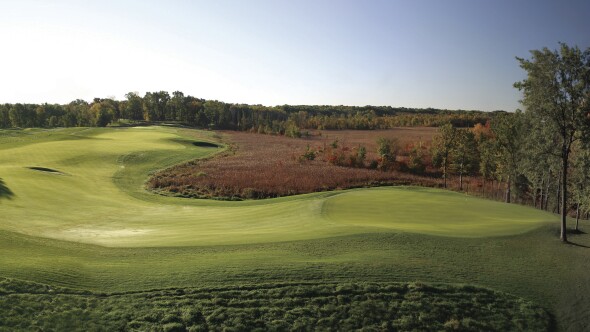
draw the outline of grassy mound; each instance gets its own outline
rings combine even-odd
[[[242,331],[247,330],[359,330],[437,330],[494,331],[523,330],[546,331],[550,329],[551,318],[545,311],[526,300],[486,289],[467,286],[435,285],[420,283],[344,283],[278,284],[206,289],[174,289],[125,294],[109,294],[77,293],[63,289],[53,289],[32,284],[28,293],[24,291],[25,285],[21,282],[16,285],[17,293],[11,292],[11,281],[4,280],[2,289],[6,294],[0,297],[0,311],[10,314],[0,319],[0,329],[13,330],[68,330],[193,331],[216,330]]]

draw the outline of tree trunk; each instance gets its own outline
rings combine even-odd
[[[545,195],[544,210],[547,211],[548,211],[548,203],[549,197],[550,179],[550,174],[549,172],[548,177],[549,177],[547,183],[545,191]]]
[[[443,166],[443,174],[444,184],[444,188],[447,188],[447,172],[446,161]]]
[[[567,182],[568,160],[568,154],[565,145],[562,154],[562,194],[561,199],[562,197],[561,206],[561,227],[560,240],[563,242],[567,242],[567,231],[566,227],[567,209]]]
[[[505,202],[507,203],[511,203],[511,178],[509,174],[508,179],[506,186],[506,191]]]
[[[540,203],[539,201],[540,205],[540,209],[543,210],[543,197],[544,199],[543,194],[544,194],[543,190],[544,184],[544,180],[541,180],[540,193]]]
[[[556,205],[554,211],[554,213],[561,214],[560,211],[560,199],[562,198],[561,193],[561,188],[563,180],[563,178],[562,177],[561,181],[557,181],[557,187],[556,185],[557,190],[556,195]],[[558,177],[558,178],[563,176],[561,172]]]
[[[580,223],[580,203],[579,201],[577,205],[576,203],[576,232],[578,232],[581,230],[578,228],[578,224]]]
[[[460,172],[459,175],[459,190],[462,191],[463,191],[463,181],[462,172]]]

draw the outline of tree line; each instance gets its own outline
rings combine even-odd
[[[54,104],[0,104],[0,128],[57,127],[102,127],[127,122],[147,121],[152,122],[174,122],[201,128],[252,131],[261,133],[299,136],[302,129],[384,129],[403,126],[437,126],[449,122],[459,126],[471,126],[477,123],[485,123],[491,114],[478,111],[454,111],[435,109],[394,108],[389,106],[360,106],[294,105],[270,106],[225,103],[220,101],[200,99],[175,90],[171,95],[167,91],[146,92],[143,97],[134,92],[127,93],[124,100],[120,101],[110,98],[95,98],[91,103],[78,99],[64,105]]]
[[[527,78],[514,84],[523,94],[522,103],[526,110],[494,117],[486,126],[478,125],[471,129],[456,128],[449,124],[440,127],[432,145],[432,163],[441,170],[445,185],[449,173],[459,176],[459,189],[462,189],[462,175],[479,175],[484,180],[497,180],[505,183],[505,201],[509,203],[515,199],[522,203],[526,202],[538,208],[561,213],[561,240],[567,243],[566,217],[573,212],[576,217],[576,232],[580,214],[590,212],[590,47],[584,51],[562,43],[559,50],[544,49],[531,51],[532,59],[516,58],[527,74]]]

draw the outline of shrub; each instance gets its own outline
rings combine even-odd
[[[295,138],[300,138],[302,135],[300,129],[293,123],[288,123],[288,124],[285,131],[285,136]]]
[[[395,161],[398,151],[398,147],[397,140],[386,138],[380,137],[377,141],[378,149],[378,153],[381,158],[387,162],[391,162]]]
[[[312,149],[308,144],[306,150],[302,155],[301,154],[300,160],[307,160],[311,161],[315,159],[316,155],[316,151]]]
[[[364,162],[366,157],[366,152],[367,154],[366,148],[363,146],[359,146],[358,150],[357,151],[357,156],[356,160],[357,162],[357,166],[362,167],[364,166]]]
[[[426,166],[423,160],[424,153],[423,152],[419,147],[414,146],[410,151],[409,153],[407,165],[409,171],[415,174],[422,174],[426,171]]]

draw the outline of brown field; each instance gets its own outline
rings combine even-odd
[[[148,182],[148,188],[161,192],[188,197],[220,197],[228,199],[273,197],[346,188],[394,184],[412,184],[428,186],[439,186],[441,181],[430,176],[419,176],[394,170],[383,171],[367,168],[371,160],[378,159],[376,142],[379,137],[396,139],[402,151],[410,144],[421,142],[427,146],[436,132],[436,128],[394,128],[396,129],[367,131],[353,130],[312,132],[310,137],[298,138],[229,131],[221,132],[224,142],[232,146],[227,153],[207,160],[198,160],[157,173]],[[365,168],[336,166],[328,161],[327,153],[335,151],[344,154],[356,154],[356,148],[361,145],[367,148]],[[315,160],[300,160],[309,145],[311,149],[325,152],[318,153]],[[338,149],[333,149],[330,145],[337,139]],[[404,157],[399,155],[398,161],[403,161]]]

